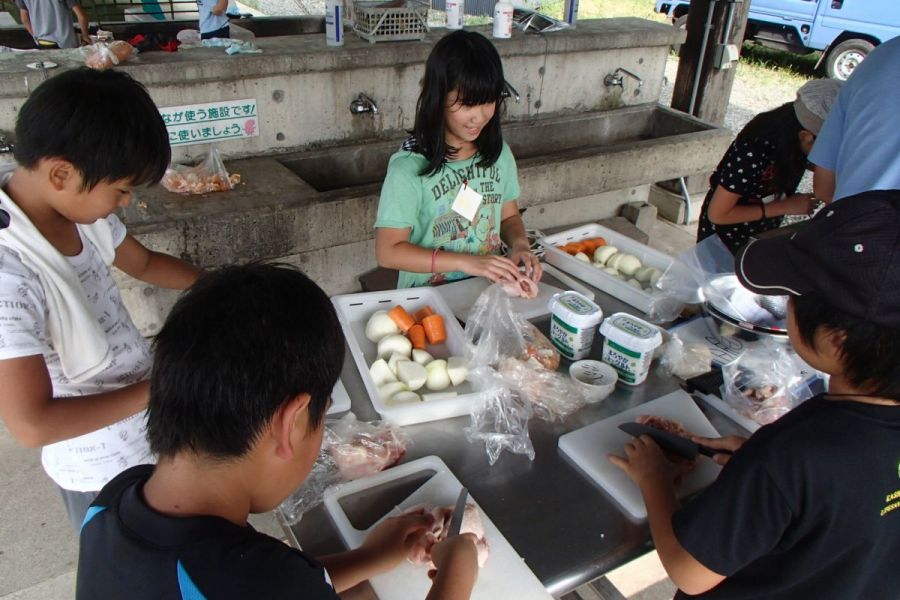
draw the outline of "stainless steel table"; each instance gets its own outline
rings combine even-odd
[[[554,597],[560,596],[651,550],[652,546],[646,522],[634,522],[599,488],[577,471],[557,448],[558,437],[564,434],[678,389],[679,380],[658,374],[655,362],[647,381],[633,388],[620,384],[611,396],[601,403],[586,406],[561,423],[551,423],[533,418],[529,426],[536,456],[533,462],[523,456],[504,453],[493,467],[489,466],[483,444],[471,444],[464,438],[463,429],[471,423],[468,416],[403,427],[411,441],[404,462],[430,455],[440,456]],[[316,556],[345,550],[325,510],[321,506],[303,515],[303,519],[290,529],[302,549]],[[377,419],[355,365],[348,353],[341,378],[352,400],[352,410],[360,420]],[[596,291],[596,300],[607,316],[616,312],[636,313],[635,309],[600,291]],[[727,418],[701,407],[722,435],[743,432]],[[546,335],[550,318],[533,321]],[[599,335],[594,344],[593,358],[599,358],[601,345]],[[569,363],[564,359],[560,369],[567,369]]]

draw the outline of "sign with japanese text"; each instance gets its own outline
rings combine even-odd
[[[167,129],[171,146],[210,143],[225,140],[258,136],[258,119],[256,98],[245,100],[235,100],[161,108],[160,112]]]

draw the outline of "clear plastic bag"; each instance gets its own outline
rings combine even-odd
[[[380,421],[360,422],[353,413],[348,413],[339,419],[326,421],[322,448],[310,473],[300,487],[281,503],[280,508],[289,525],[297,523],[305,512],[321,504],[326,490],[336,484],[356,479],[379,472],[397,463],[405,455],[408,439],[395,425]]]
[[[774,341],[770,341],[749,349],[736,359],[722,367],[724,380],[724,400],[741,414],[761,424],[767,424],[773,422],[813,395],[804,375],[804,365],[786,345]]]
[[[229,174],[224,165],[217,148],[213,147],[196,166],[176,164],[167,169],[161,182],[164,188],[171,192],[186,194],[201,194],[231,190],[241,179],[239,174]]]
[[[484,442],[490,465],[495,464],[503,450],[516,454],[526,455],[530,461],[534,459],[534,449],[528,433],[528,423],[532,413],[530,405],[515,397],[499,374],[491,367],[479,367],[469,371],[469,379],[476,389],[482,390],[471,413],[471,426],[464,429],[467,440],[472,443]]]
[[[670,322],[679,316],[685,304],[698,304],[704,301],[704,289],[712,280],[721,275],[734,272],[734,257],[718,236],[710,236],[677,256],[656,283],[657,290],[647,314],[651,321],[659,323]]]
[[[104,70],[124,63],[137,53],[137,49],[126,42],[120,40],[107,43],[99,41],[81,48],[81,52],[85,57],[85,65],[93,69]]]
[[[662,348],[659,367],[668,377],[673,375],[684,380],[709,372],[712,367],[712,354],[709,346],[705,343],[700,342],[684,343],[677,334],[672,334],[670,338]]]
[[[503,380],[518,397],[529,404],[538,418],[549,421],[561,421],[571,414],[585,405],[586,401],[580,389],[576,387],[569,376],[556,371],[543,368],[535,368],[529,363],[513,358],[506,358],[501,361],[498,371]]]
[[[469,313],[464,329],[470,352],[469,361],[470,365],[497,366],[503,358],[514,358],[525,361],[534,367],[556,370],[559,366],[560,356],[549,340],[533,325],[512,307],[511,299],[499,284],[495,284],[488,287],[478,298]]]

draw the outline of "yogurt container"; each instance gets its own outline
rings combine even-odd
[[[595,334],[596,327],[602,320],[602,310],[598,305],[580,293],[572,291],[554,294],[549,304],[549,309],[551,314],[550,333],[550,340],[563,356],[571,360],[579,360],[589,354]]]
[[[619,372],[619,381],[628,385],[639,385],[646,379],[655,349],[662,344],[662,335],[657,327],[643,320],[626,313],[615,313],[607,318],[598,329],[605,338],[602,353],[602,361],[614,367]]]

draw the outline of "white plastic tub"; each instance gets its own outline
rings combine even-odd
[[[465,356],[466,343],[463,330],[442,297],[431,288],[413,288],[377,292],[339,295],[332,298],[349,348],[373,406],[381,417],[401,426],[470,414],[477,393],[468,381],[444,391],[457,391],[457,397],[408,404],[388,405],[379,399],[376,386],[369,373],[369,367],[377,358],[376,344],[368,340],[365,335],[365,326],[371,315],[378,310],[388,310],[395,305],[401,305],[411,314],[429,304],[436,313],[444,317],[447,336],[446,342],[436,346],[428,345],[427,350],[435,359],[453,356]]]
[[[558,248],[569,243],[592,238],[604,237],[609,245],[617,247],[619,251],[634,255],[640,260],[643,266],[654,267],[665,273],[673,261],[671,257],[619,233],[595,223],[591,223],[542,238],[538,241],[546,249],[545,260],[558,268],[579,278],[645,313],[649,311],[654,299],[654,293],[647,290],[640,290],[590,264],[581,261]]]

